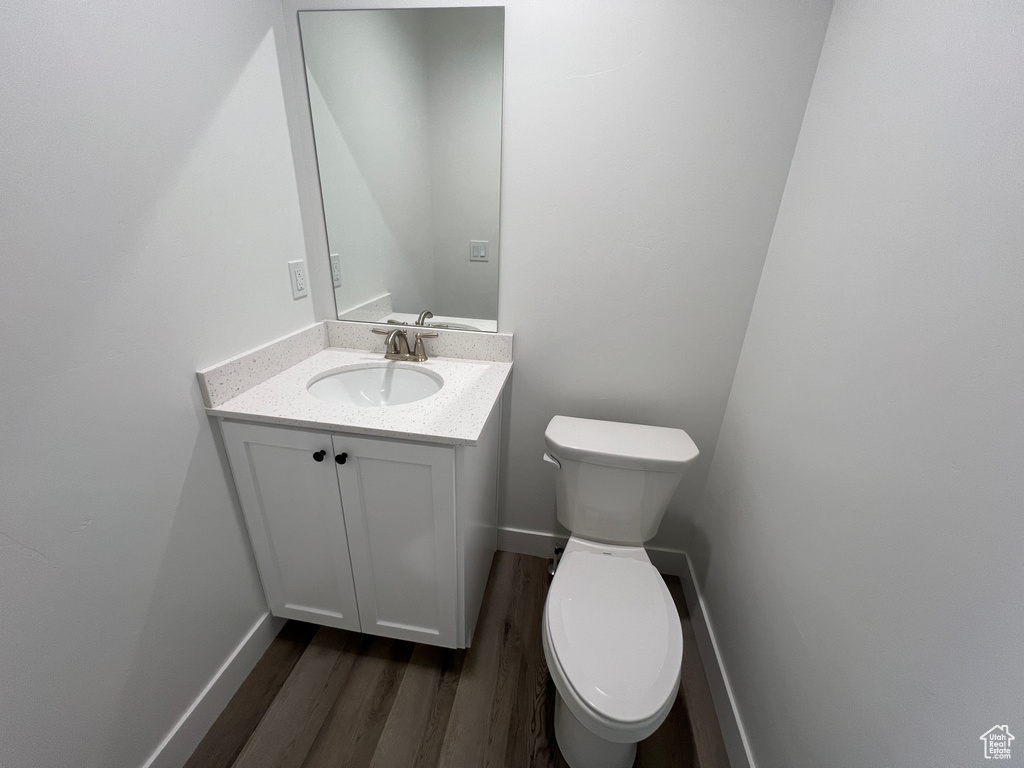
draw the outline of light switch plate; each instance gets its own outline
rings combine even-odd
[[[488,262],[488,249],[489,241],[475,240],[470,240],[470,262]]]
[[[304,261],[302,260],[288,261],[289,271],[291,282],[293,300],[308,296],[308,291],[307,276]]]

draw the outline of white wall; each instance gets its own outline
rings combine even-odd
[[[75,3],[33,0],[0,6],[0,217],[0,644],[0,764],[11,768],[140,766],[266,608],[222,460],[196,388],[195,369],[312,322],[310,301],[291,301],[285,262],[303,256],[304,246],[272,28],[282,17],[276,0],[217,3],[129,4],[91,0]]]
[[[980,735],[996,724],[1008,724],[1019,745],[1024,734],[1024,537],[1022,456],[1024,452],[1024,258],[1024,6],[1010,0],[981,3],[861,2],[836,3],[736,376],[699,521],[709,544],[699,555],[706,600],[759,768],[982,765]]]
[[[329,211],[327,217],[331,246],[341,256],[343,267],[357,267],[362,260],[380,259],[394,308],[401,311],[420,311],[434,303],[434,288],[430,137],[423,13],[320,12],[303,14],[301,18],[304,57],[334,120],[324,133],[330,135],[336,127],[349,150],[357,176],[348,178],[341,176],[353,166],[332,167],[320,157],[321,177],[330,174],[329,187],[353,185],[367,189],[377,210],[365,222],[355,215],[361,212],[350,208]],[[381,250],[368,254],[357,250],[376,246]],[[353,231],[366,226],[366,232],[354,236]],[[350,270],[343,269],[343,281]]]
[[[499,242],[498,233],[501,145],[503,34],[503,16],[500,8],[434,9],[427,13],[424,26],[431,151],[431,187],[433,218],[433,252],[436,294],[431,308],[435,314],[469,318],[497,319],[498,307]],[[488,262],[469,262],[470,240],[488,241]]]
[[[699,502],[828,19],[830,3],[679,0],[640,3],[525,0],[507,5],[502,178],[500,329],[516,333],[509,441],[504,470],[503,525],[544,532],[557,531],[552,477],[541,461],[544,428],[552,415],[559,414],[685,427],[702,452],[674,499],[655,543],[686,550],[694,536],[686,514]]]

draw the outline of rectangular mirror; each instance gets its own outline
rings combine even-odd
[[[500,161],[501,143],[504,7],[300,11],[299,20],[338,319],[414,323],[425,312],[433,314],[424,324],[471,330],[497,331]]]

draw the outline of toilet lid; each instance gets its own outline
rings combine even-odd
[[[599,715],[620,723],[639,722],[651,717],[661,709],[677,689],[682,655],[682,633],[677,611],[662,577],[648,561],[576,551],[563,556],[550,588],[545,609],[551,646],[564,675],[578,696]]]

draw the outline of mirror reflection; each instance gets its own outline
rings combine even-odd
[[[500,154],[504,8],[497,7],[322,11],[302,11],[299,18],[338,317],[345,320],[390,321],[496,331],[498,286]]]

